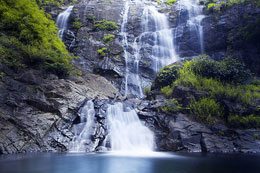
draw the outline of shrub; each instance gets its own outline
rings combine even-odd
[[[92,22],[97,19],[96,18],[94,15],[90,14],[88,14],[87,17],[88,20]]]
[[[66,73],[72,72],[73,68],[70,62],[73,57],[67,51],[65,46],[59,37],[57,37],[57,33],[58,29],[53,21],[47,18],[44,11],[40,10],[35,0],[9,0],[7,1],[1,1],[0,12],[0,23],[1,31],[0,40],[1,62],[6,64],[10,67],[17,69],[25,68],[26,66],[30,66],[48,68],[54,67],[58,64],[68,71]],[[55,73],[60,74],[55,67],[52,71]]]
[[[206,122],[210,124],[215,124],[213,123],[217,122],[218,118],[221,118],[223,115],[224,110],[223,109],[219,103],[218,103],[213,99],[206,97],[204,98],[202,98],[199,100],[198,101],[194,100],[189,104],[188,108],[189,108],[191,113],[195,116],[195,118],[201,121]]]
[[[178,103],[178,102],[174,97],[173,99],[167,100],[164,101],[165,105],[166,106],[161,107],[161,111],[167,114],[170,113],[174,113],[178,112],[182,110],[182,105]]]
[[[207,11],[213,10],[216,9],[216,3],[208,3],[207,6]]]
[[[143,88],[143,93],[146,95],[148,95],[151,90],[152,89],[148,86],[147,86]]]
[[[105,47],[102,48],[97,50],[97,52],[101,57],[105,57],[107,52],[109,51],[109,49]]]
[[[106,44],[112,42],[115,37],[116,36],[111,34],[109,35],[104,36],[103,40]]]
[[[231,82],[236,82],[236,83],[244,81],[248,79],[251,75],[250,71],[246,68],[245,64],[237,60],[229,58],[220,61],[216,61],[211,59],[205,59],[205,56],[193,62],[192,67],[193,72],[204,77],[210,78],[214,78],[222,81]]]
[[[94,29],[93,27],[94,31],[96,31],[104,30],[111,31],[116,30],[118,27],[115,22],[111,21],[103,20],[101,21],[96,21],[94,25]]]
[[[260,128],[260,116],[257,116],[252,114],[247,116],[230,115],[228,118],[228,122],[229,122],[231,126],[241,128],[241,127],[246,128]]]
[[[169,85],[173,83],[171,82],[174,82],[178,76],[178,69],[181,67],[177,65],[169,65],[171,66],[166,66],[157,73],[156,77],[153,83],[153,88],[157,88],[159,89]]]
[[[174,5],[176,2],[176,0],[168,0],[164,2],[170,6]]]
[[[161,92],[166,96],[170,96],[172,94],[173,90],[173,89],[169,84],[168,86],[161,88]]]
[[[78,29],[82,27],[83,25],[78,21],[74,21],[73,24],[73,28]]]

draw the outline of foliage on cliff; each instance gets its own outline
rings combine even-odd
[[[244,64],[234,59],[229,59],[229,58],[219,61],[208,59],[204,56],[203,56],[195,60],[187,61],[178,66],[174,65],[165,67],[157,74],[156,78],[166,79],[166,85],[162,84],[160,80],[156,79],[153,85],[157,86],[152,89],[160,89],[169,99],[175,95],[174,90],[176,86],[181,86],[189,88],[193,88],[199,91],[205,91],[209,94],[200,97],[190,102],[187,108],[199,120],[210,123],[217,122],[218,118],[224,120],[231,125],[238,127],[239,125],[243,125],[243,127],[247,127],[260,128],[258,121],[260,113],[259,108],[260,92],[260,82],[256,80],[250,82],[252,83],[244,82],[252,76],[249,70],[245,66]],[[241,108],[241,114],[236,116],[234,113],[229,110],[224,112],[223,109],[225,102],[234,104]],[[244,119],[241,123],[240,121],[234,122],[237,118],[238,116]],[[249,117],[248,112],[253,114]],[[258,122],[253,123],[251,122],[255,120]],[[178,71],[173,74],[171,73],[174,71]],[[246,121],[247,117],[251,120]],[[250,122],[250,124],[246,124],[245,122]],[[249,111],[246,110],[250,107]],[[168,77],[172,75],[172,78]]]
[[[3,63],[16,70],[27,67],[32,67],[43,68],[48,71],[55,73],[60,76],[66,75],[73,70],[70,62],[73,57],[68,52],[65,46],[57,34],[58,29],[53,21],[47,18],[43,10],[40,10],[35,0],[0,0],[0,53],[0,62]]]

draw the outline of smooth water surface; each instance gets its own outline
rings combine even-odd
[[[134,155],[130,156],[107,154],[31,154],[21,155],[23,154],[16,155],[0,156],[0,173],[6,173],[10,172],[15,173],[258,173],[260,169],[260,156],[236,155],[203,155],[199,154],[179,155],[164,153],[160,154],[140,157]]]

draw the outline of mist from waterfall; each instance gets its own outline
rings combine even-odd
[[[67,29],[69,17],[73,9],[73,6],[69,6],[66,10],[59,14],[57,18],[56,23],[57,24],[59,29],[60,29],[58,33],[59,37],[63,40],[63,35],[66,29]]]
[[[108,124],[110,141],[112,151],[131,152],[149,152],[153,150],[154,146],[154,137],[152,131],[151,131],[144,125],[142,123],[138,117],[138,116],[135,110],[122,106],[124,105],[120,102],[119,102],[112,105],[109,105],[107,111]]]

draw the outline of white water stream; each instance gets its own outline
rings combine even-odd
[[[148,152],[153,150],[154,144],[154,139],[153,132],[151,131],[144,125],[142,123],[138,117],[137,114],[134,109],[126,108],[124,108],[122,103],[118,102],[113,105],[109,105],[107,111],[108,124],[111,147],[112,151],[131,152]]]
[[[73,6],[69,6],[66,10],[59,14],[57,18],[56,23],[58,25],[59,29],[60,29],[58,33],[59,37],[63,40],[63,35],[65,30],[67,29],[69,17],[73,9]]]
[[[82,130],[79,135],[74,137],[70,151],[73,152],[85,152],[87,148],[87,145],[90,145],[91,141],[90,140],[91,135],[93,132],[94,116],[95,118],[94,102],[93,104],[92,100],[89,100],[80,111],[80,122],[85,124]]]

